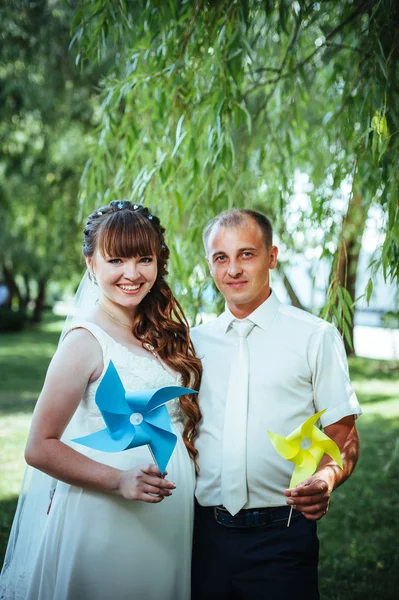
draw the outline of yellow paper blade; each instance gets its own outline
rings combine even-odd
[[[290,460],[298,453],[299,447],[289,443],[289,441],[284,437],[278,434],[276,434],[268,430],[268,434],[271,441],[274,447],[279,454],[284,458]]]
[[[298,452],[291,460],[295,465],[300,466],[306,461],[306,457],[308,453],[307,449],[306,451],[299,449]]]
[[[310,452],[312,455],[316,463],[316,467],[314,471],[315,472],[324,454],[324,450],[322,446],[319,443],[318,445],[314,445],[310,450]]]
[[[322,431],[315,426],[314,425],[310,438],[312,441],[313,445],[318,446],[323,449],[323,453],[328,454],[331,458],[337,462],[341,469],[343,468],[342,457],[339,448],[335,442],[330,438]],[[321,454],[320,461],[322,457]]]
[[[314,458],[310,452],[303,452],[303,460],[301,465],[297,465],[294,470],[290,482],[289,489],[292,489],[312,475],[315,471],[317,467],[317,464]]]
[[[315,427],[315,423],[319,420],[320,416],[328,409],[324,409],[324,410],[318,412],[313,415],[304,422],[301,427],[301,431],[302,437],[307,437],[312,438],[312,433],[314,427],[318,431],[318,429],[319,428]]]
[[[341,453],[336,443],[327,436],[327,440],[323,441],[319,443],[320,447],[323,448],[323,452],[327,454],[339,465],[341,469],[343,469],[343,465]]]
[[[330,438],[320,429],[316,427],[314,427],[312,433],[312,437],[315,444],[317,444],[321,442],[328,441]]]

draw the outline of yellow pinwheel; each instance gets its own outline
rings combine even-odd
[[[296,465],[291,478],[289,489],[293,488],[309,477],[315,472],[320,461],[325,453],[335,460],[340,467],[343,468],[342,460],[339,448],[336,443],[317,427],[315,425],[319,418],[327,409],[325,409],[316,413],[305,421],[305,422],[286,437],[268,431],[269,437],[275,449],[282,457],[291,461]]]

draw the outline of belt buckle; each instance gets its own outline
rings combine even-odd
[[[217,507],[213,507],[213,513],[215,521],[219,524],[226,527],[237,527],[232,523],[228,523],[229,519],[227,518],[226,520],[226,515],[230,515],[230,519],[233,519],[228,510],[221,506],[215,506]]]
[[[253,514],[249,511],[245,511],[246,514],[231,515],[229,511],[223,506],[218,506],[213,508],[214,517],[217,523],[225,527],[237,529],[242,529],[251,528],[260,524],[256,519],[254,523]]]
[[[213,507],[213,516],[216,522],[221,525],[229,528],[248,529],[257,528],[270,525],[273,521],[272,517],[268,512],[261,509],[255,509],[241,512],[245,513],[239,516],[242,518],[235,520],[238,515],[232,516],[227,509],[222,506]]]

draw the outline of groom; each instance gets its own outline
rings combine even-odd
[[[278,251],[272,240],[272,227],[268,218],[260,212],[242,209],[232,209],[218,215],[205,226],[203,238],[208,265],[215,284],[226,300],[226,309],[217,319],[193,329],[192,336],[197,355],[203,360],[203,374],[199,397],[202,416],[197,441],[199,472],[197,480],[194,536],[192,593],[194,600],[287,600],[292,598],[314,600],[319,598],[317,577],[318,549],[316,523],[328,510],[331,492],[351,475],[358,458],[359,445],[354,418],[362,412],[349,381],[347,362],[340,334],[332,325],[308,313],[281,303],[270,287],[269,272],[276,267]],[[325,433],[337,443],[343,460],[343,470],[325,454],[315,474],[293,489],[288,490],[293,464],[280,457],[268,439],[267,430],[286,436],[316,412],[328,408],[320,419]],[[292,520],[287,528],[289,513],[293,506]]]

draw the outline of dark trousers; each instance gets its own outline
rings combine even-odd
[[[252,528],[230,528],[217,523],[211,510],[196,503],[194,531],[192,577],[192,600],[319,600],[318,583],[318,559],[319,547],[316,522],[308,520],[295,510],[289,527],[287,527],[288,509],[281,520],[281,508],[276,511],[277,518],[270,524]]]

